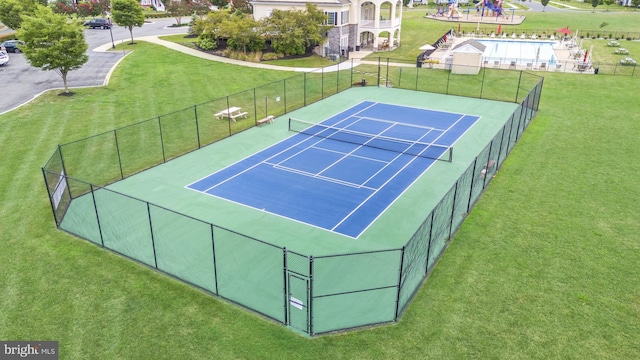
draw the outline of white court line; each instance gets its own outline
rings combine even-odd
[[[315,139],[313,136],[302,140],[286,148],[275,154],[267,159],[255,164],[244,170],[235,174],[220,182],[208,188],[201,192],[207,192],[214,188],[227,182],[231,180],[248,171],[253,169],[262,163],[270,160],[277,156],[278,156],[287,151],[311,139]],[[371,105],[356,112],[356,114],[370,108],[375,105],[375,103]],[[256,154],[251,155],[233,164],[234,165]],[[338,124],[350,118],[348,117],[341,120]],[[316,143],[323,141],[321,140],[317,141]],[[287,160],[288,158],[281,162],[281,163]],[[209,174],[210,177],[213,174]]]
[[[415,182],[419,180],[419,179],[432,165],[436,163],[435,160],[431,165],[420,174],[420,176],[416,177],[412,183],[405,187],[401,193],[397,195],[395,199],[390,203],[358,234],[358,236],[367,230],[371,225],[375,223],[380,216],[399,199],[402,197],[405,192],[412,187]],[[452,147],[472,128],[478,121],[482,117],[478,117],[474,115],[463,115],[458,121],[462,119],[467,116],[477,118],[472,125],[465,130],[450,146]]]
[[[331,229],[333,231],[352,215],[366,203],[375,195],[380,191],[376,190],[365,199],[356,207],[339,222]],[[415,161],[418,157],[414,157],[398,171],[392,176],[381,186],[378,188],[380,189],[384,188],[387,184],[397,176],[408,166]],[[437,138],[436,138],[434,142],[438,140],[441,137],[455,125],[463,119],[466,115],[462,115],[457,121],[453,123],[450,127]],[[382,210],[376,219],[383,213],[385,212],[387,208],[397,200],[400,196],[399,194],[386,208]],[[433,163],[422,172],[423,173],[438,160],[434,160]],[[411,184],[405,188],[405,192],[409,188],[412,184]],[[370,222],[369,227],[375,220]],[[361,233],[367,229],[365,227]],[[420,176],[415,179],[417,180]]]
[[[426,126],[422,126],[413,124],[400,122],[371,117],[368,117],[350,116],[361,119],[374,121],[376,122],[389,123],[401,125],[408,127],[410,127],[427,130],[431,130],[446,131],[442,129]]]
[[[371,134],[372,137],[361,145],[358,146],[348,153],[346,153],[339,159],[332,164],[326,167],[321,171],[317,174],[321,174],[324,172],[328,170],[339,162],[350,156],[352,153],[360,149],[368,143],[376,139],[375,135]],[[388,126],[384,131],[388,130],[390,128],[394,126],[392,125]]]
[[[388,161],[387,161],[375,158],[368,157],[360,155],[357,155],[353,154],[352,156],[354,157],[372,161],[377,162],[385,163],[386,164],[390,162]],[[326,148],[314,146],[313,149],[317,149],[323,151],[331,152],[339,154],[346,154],[343,152]]]
[[[399,174],[403,172],[405,168],[415,161],[418,156],[416,156],[406,164],[383,184],[378,189],[361,185],[357,187],[375,191],[363,201],[336,225],[330,229],[320,227],[282,215],[272,213],[272,214],[317,228],[335,233],[347,237],[355,239],[366,230],[391,206],[423,175],[433,164],[436,160],[425,169],[424,169],[420,175],[415,178],[413,182],[405,187],[403,191],[394,198],[366,227],[359,232],[357,236],[349,236],[334,230],[350,217],[360,208],[391,181],[396,178]],[[304,173],[303,171],[289,168],[282,166],[283,165],[269,163],[268,161],[279,155],[316,137],[311,136],[295,143],[273,155],[266,160],[261,161],[213,186],[203,191],[199,191],[207,194],[208,195],[219,198],[244,206],[255,208],[255,207],[242,203],[240,203],[215,195],[206,192],[211,189],[232,179],[256,167],[261,164],[265,164],[284,171],[289,171],[297,173]],[[363,119],[369,119],[379,121],[392,123],[404,126],[412,126],[412,124],[410,124],[379,119],[358,116],[356,115],[378,104],[382,104],[384,103],[372,102],[372,104],[341,120],[334,125],[340,124],[352,117]],[[454,126],[460,122],[466,115],[457,113],[461,116],[450,127],[445,130],[427,127],[413,126],[418,128],[428,128],[443,132],[431,143],[434,143]],[[315,176],[323,180],[345,185],[346,186],[353,186],[354,184],[344,181],[324,176]],[[252,154],[242,159],[215,172],[222,171],[243,161],[256,154]],[[331,151],[333,150],[320,148],[314,145],[324,140],[325,139],[320,140],[305,149],[316,148],[326,151]],[[471,126],[464,131],[449,147],[452,146],[470,130]],[[215,173],[212,173],[184,187],[187,187],[209,177]],[[292,138],[290,137],[270,146],[272,147],[284,141],[288,141]],[[420,139],[422,139],[429,133],[425,133]],[[370,159],[382,162],[384,161],[377,159]],[[450,112],[446,112],[447,114],[457,114]],[[445,113],[444,112],[436,111],[436,113]],[[427,146],[421,153],[428,149]],[[357,156],[366,159],[368,159],[367,157]],[[391,163],[390,161],[383,169]],[[398,156],[400,156],[404,153],[399,153]],[[358,105],[354,105],[351,109]],[[354,157],[358,155],[350,155]],[[391,161],[395,161],[396,157]],[[197,191],[199,190],[189,189]],[[348,109],[343,111],[348,111]],[[384,130],[385,132],[388,128]]]
[[[379,171],[374,174],[364,182],[363,181],[363,185],[365,184],[372,179],[389,166],[402,155],[406,153],[403,152],[402,153],[398,153],[398,155],[385,166],[379,170]],[[436,131],[434,130],[430,130],[430,131],[426,133],[421,137],[418,140],[424,139],[431,131]],[[438,131],[442,131],[441,137],[445,132],[446,134],[446,130],[436,130]],[[426,147],[421,153],[427,150],[430,147]],[[435,162],[438,159],[434,159]]]
[[[270,163],[264,163],[265,165],[269,165],[277,169],[306,176],[312,178],[318,179],[351,187],[356,188],[362,188],[370,190],[378,190],[375,188],[363,186],[360,184],[350,182],[342,180],[316,174],[298,169]]]
[[[197,190],[189,187],[210,177],[214,174],[238,164],[255,155],[257,153],[254,153],[226,166],[214,172],[204,176],[184,186],[184,188],[188,188],[190,190],[204,193],[215,186],[212,187],[203,191]],[[281,154],[291,148],[297,146],[302,143],[308,140],[308,137],[296,143],[281,151],[269,158],[270,159]],[[288,141],[295,135],[292,135],[264,149],[260,150],[260,152],[277,146],[281,143]],[[357,114],[376,105],[376,102],[371,102],[372,104],[362,109],[354,114]],[[348,111],[356,107],[363,103],[361,102],[341,111],[344,112]],[[333,117],[341,113],[337,113],[332,116]],[[250,168],[253,168],[259,164],[256,164]],[[250,169],[244,170],[246,171]]]

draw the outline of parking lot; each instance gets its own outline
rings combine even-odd
[[[0,115],[28,102],[47,90],[63,88],[62,78],[55,71],[44,71],[29,64],[22,53],[18,54],[9,53],[10,62],[0,68],[0,82],[3,87],[0,98]],[[88,52],[89,60],[82,68],[70,72],[67,79],[69,87],[100,86],[104,84],[107,75],[111,69],[125,54],[119,51],[93,51],[98,47],[112,42],[111,35],[113,33],[113,43],[130,42],[130,34],[128,29],[114,25],[111,31],[107,29],[85,29],[85,39],[89,45]],[[161,19],[145,24],[140,28],[134,28],[133,33],[134,37],[141,36],[186,33],[188,27],[174,28],[168,27],[176,21],[172,19]],[[182,21],[190,21],[186,19]]]

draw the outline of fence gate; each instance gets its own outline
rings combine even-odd
[[[288,291],[287,296],[288,303],[287,312],[288,325],[296,329],[304,332],[308,334],[310,333],[309,314],[309,279],[305,277],[292,273],[288,273],[287,278],[287,287]]]

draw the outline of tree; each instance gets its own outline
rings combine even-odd
[[[165,8],[168,14],[175,18],[177,27],[181,25],[182,17],[189,14],[189,10],[188,5],[185,0],[167,0],[165,3]]]
[[[285,11],[274,9],[270,17],[264,20],[263,26],[265,30],[264,31],[272,36],[272,46],[275,51],[287,55],[301,55],[305,53],[307,48],[320,43],[324,40],[324,34],[331,27],[323,25],[327,20],[327,16],[314,4],[307,3],[305,11],[297,10],[291,10]]]
[[[550,0],[541,0],[541,4],[543,5],[543,12],[545,11],[546,7],[548,4]]]
[[[133,27],[141,27],[144,23],[144,14],[142,8],[137,0],[112,0],[112,18],[115,23],[121,26],[126,27],[129,29],[131,36],[131,44],[134,44],[133,35]]]
[[[208,13],[212,10],[210,8],[211,2],[208,0],[190,0],[189,2],[190,8],[190,12],[197,15],[201,18],[202,18]]]
[[[228,39],[227,45],[234,50],[241,50],[246,54],[247,50],[254,51],[264,50],[265,42],[260,33],[255,30],[258,26],[258,23],[251,17],[246,17],[239,12],[230,18],[220,24],[219,35]]]
[[[228,5],[228,1],[226,0],[210,0],[211,4],[218,7],[218,9],[222,9]]]
[[[601,0],[593,0],[591,1],[593,9],[592,12],[595,13],[595,9],[599,4]]]
[[[603,0],[604,3],[607,7],[607,11],[609,11],[609,6],[613,4],[617,0]]]
[[[25,44],[22,50],[26,59],[32,66],[40,68],[45,71],[54,70],[61,76],[64,84],[64,93],[69,93],[67,82],[67,76],[70,71],[81,68],[88,60],[87,50],[89,45],[85,42],[83,27],[75,22],[68,22],[66,16],[55,13],[49,8],[38,5],[33,16],[25,15],[21,27],[18,31],[18,36]]]
[[[229,3],[231,8],[234,10],[238,10],[244,13],[250,14],[253,12],[252,7],[252,6],[249,0],[231,0]]]
[[[6,26],[17,31],[20,28],[22,21],[21,15],[33,15],[39,2],[35,0],[0,0],[0,21]]]

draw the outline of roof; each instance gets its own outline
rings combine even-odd
[[[469,39],[455,46],[452,50],[452,51],[456,51],[458,49],[463,50],[464,47],[477,49],[480,52],[484,52],[485,48],[486,50],[486,45],[484,45],[473,39]]]

